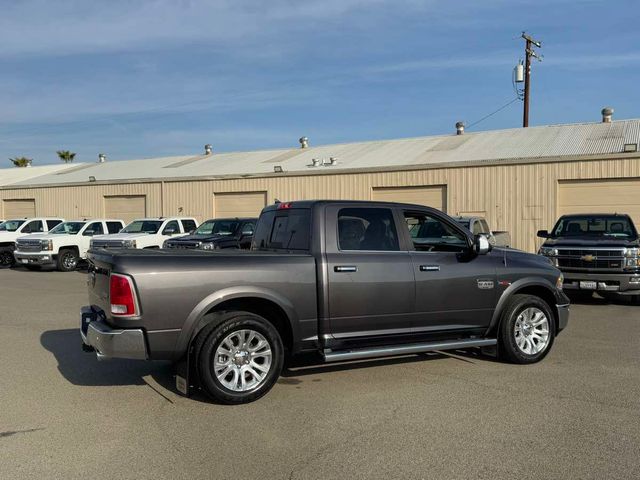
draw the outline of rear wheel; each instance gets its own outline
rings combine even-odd
[[[63,272],[74,271],[77,267],[79,259],[78,254],[75,250],[71,249],[64,249],[66,250],[61,250],[57,258],[57,269]]]
[[[206,327],[197,338],[194,348],[194,353],[199,380],[206,393],[216,401],[227,404],[236,404],[252,402],[267,393],[273,386],[281,373],[284,357],[284,351],[281,337],[273,325],[262,317],[248,312],[225,312],[218,323],[210,328]]]
[[[534,363],[545,357],[553,344],[555,329],[554,317],[547,303],[537,296],[529,295],[514,295],[503,311],[499,332],[499,350],[501,358],[513,363],[525,364]]]

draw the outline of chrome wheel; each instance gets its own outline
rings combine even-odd
[[[74,254],[70,253],[68,253],[64,255],[62,262],[65,269],[70,270],[75,269],[77,265],[77,259]]]
[[[515,340],[518,347],[522,352],[528,355],[534,355],[544,350],[547,346],[549,342],[549,321],[545,313],[537,307],[529,307],[522,311],[515,320],[514,334]]]
[[[237,392],[244,392],[252,390],[260,386],[266,378],[272,364],[272,357],[271,346],[265,337],[255,330],[245,329],[230,333],[219,345],[214,356],[214,372],[219,382],[228,389]]]

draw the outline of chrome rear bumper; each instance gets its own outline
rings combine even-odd
[[[91,307],[83,307],[81,311],[81,326],[80,331],[82,340],[85,345],[93,348],[96,352],[98,360],[113,358],[134,359],[146,360],[148,357],[144,331],[141,329],[114,329],[107,325]]]

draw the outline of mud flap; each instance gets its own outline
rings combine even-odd
[[[189,360],[190,356],[191,355],[187,354],[182,359],[177,362],[176,367],[176,387],[177,391],[187,397],[190,397],[192,389],[191,380]]]

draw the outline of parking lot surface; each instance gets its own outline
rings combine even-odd
[[[640,467],[640,307],[594,300],[573,305],[569,327],[560,335],[547,359],[531,367],[503,364],[471,352],[411,356],[328,366],[307,365],[286,370],[273,390],[258,402],[241,406],[218,406],[199,396],[189,399],[177,395],[170,364],[129,361],[96,362],[95,355],[81,352],[78,330],[78,311],[87,302],[84,273],[30,272],[20,269],[0,270],[0,479],[43,478],[185,478],[194,479],[243,478],[247,479],[348,478],[462,479],[477,478],[539,479],[544,478],[637,478]]]

